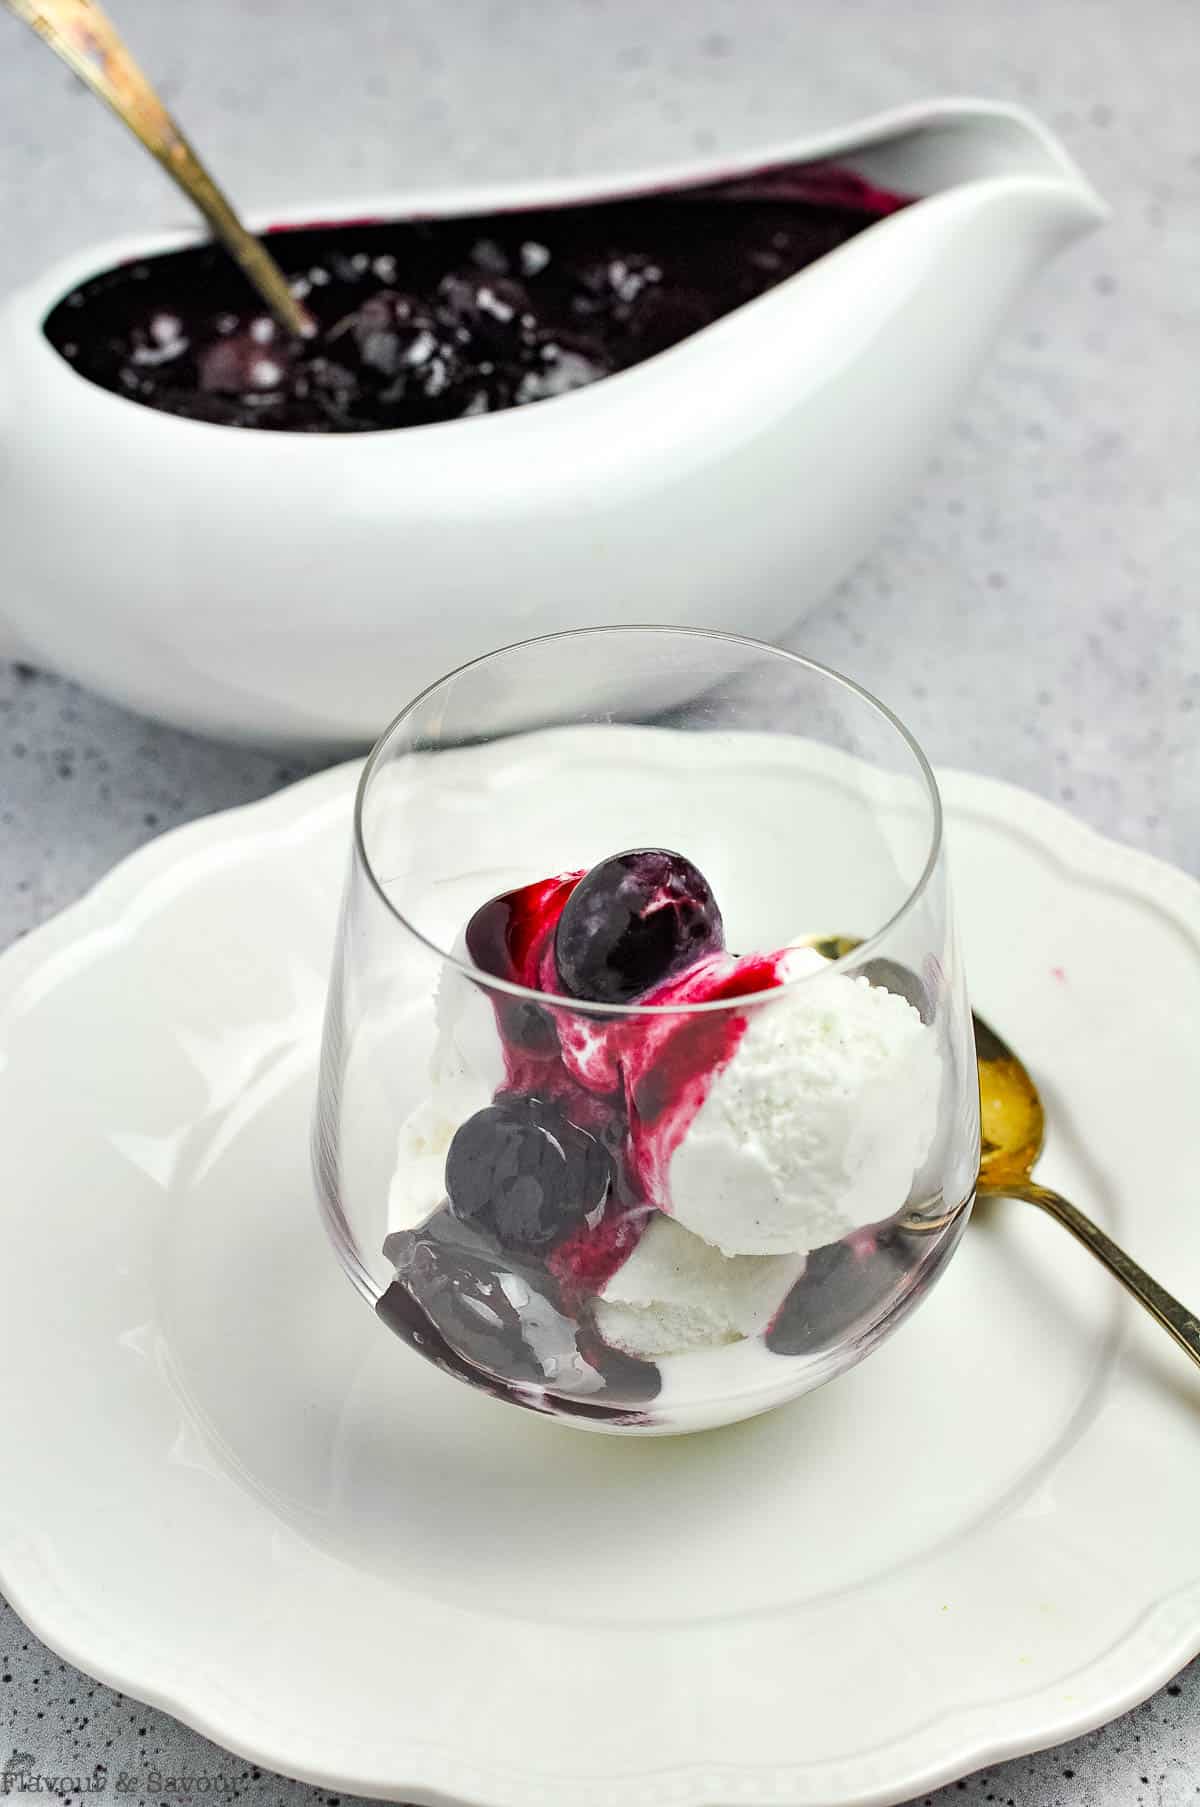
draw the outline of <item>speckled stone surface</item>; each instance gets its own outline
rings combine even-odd
[[[489,175],[610,169],[697,149],[733,149],[927,93],[973,92],[1026,101],[1055,126],[1116,210],[1112,225],[1065,256],[1024,300],[912,506],[867,565],[797,631],[795,644],[853,673],[896,705],[938,761],[1003,776],[1061,801],[1103,830],[1200,873],[1200,628],[1197,624],[1200,316],[1200,149],[1194,120],[1200,56],[1193,0],[837,0],[719,0],[648,9],[638,0],[452,0],[400,7],[387,0],[323,9],[294,0],[210,0],[204,8],[121,0],[120,21],[218,171],[243,201],[261,204]],[[206,744],[131,717],[47,675],[0,665],[0,944],[23,933],[76,896],[131,847],[176,822],[264,794],[307,769],[300,761]],[[14,283],[91,237],[182,218],[181,205],[121,132],[13,21],[0,18],[0,285]],[[6,1769],[89,1776],[100,1764],[133,1803],[188,1799],[183,1777],[213,1776],[209,1792],[269,1803],[335,1798],[250,1768],[160,1714],[125,1700],[62,1665],[0,1607],[0,1753]],[[1116,1725],[1061,1750],[1007,1763],[934,1796],[1030,1807],[1179,1807],[1200,1797],[1200,1665]]]

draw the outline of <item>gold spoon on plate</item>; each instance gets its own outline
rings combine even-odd
[[[982,1143],[978,1195],[1006,1197],[1038,1205],[1080,1241],[1200,1366],[1200,1321],[1072,1203],[1035,1180],[1032,1171],[1043,1146],[1044,1110],[1035,1083],[1015,1052],[976,1014],[974,1020],[981,1102]]]
[[[973,1012],[981,1106],[981,1149],[977,1196],[1009,1198],[1035,1204],[1059,1222],[1103,1265],[1200,1366],[1200,1321],[1075,1205],[1035,1180],[1032,1170],[1043,1148],[1045,1113],[1035,1082],[1017,1055],[986,1022]],[[864,972],[874,981],[900,993],[920,1010],[925,991],[916,976],[898,963],[883,959],[867,962]],[[862,944],[855,937],[815,935],[807,942],[828,959],[841,958]]]
[[[291,292],[286,278],[268,251],[246,228],[129,52],[116,28],[94,0],[3,0],[10,10],[29,27],[117,114],[200,211],[279,322],[292,335],[309,338],[317,331],[313,318]]]

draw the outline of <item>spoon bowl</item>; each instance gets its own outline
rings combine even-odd
[[[1039,1093],[1028,1071],[992,1028],[976,1014],[973,1018],[980,1083],[982,1141],[981,1145],[980,1184],[992,1189],[1026,1180],[1044,1145],[1045,1116]]]

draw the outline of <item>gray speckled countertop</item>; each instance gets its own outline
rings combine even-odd
[[[1116,210],[1112,225],[1065,256],[1023,301],[913,505],[863,569],[807,621],[795,643],[852,672],[904,713],[937,761],[1003,776],[1065,803],[1101,829],[1200,873],[1200,628],[1197,624],[1200,317],[1200,140],[1194,126],[1200,56],[1193,0],[824,0],[719,0],[647,9],[637,0],[359,0],[347,8],[318,8],[301,0],[211,0],[202,8],[113,0],[123,25],[217,169],[242,200],[262,205],[400,184],[552,170],[603,170],[700,148],[735,149],[930,92],[975,92],[1027,102],[1057,129]],[[23,933],[77,895],[127,851],[168,825],[264,794],[308,769],[301,761],[207,744],[134,718],[46,674],[0,665],[0,944]],[[181,206],[121,132],[13,21],[0,20],[0,226],[8,285],[91,237],[181,218]],[[249,1768],[157,1712],[123,1699],[58,1662],[0,1605],[0,1753],[25,1752],[38,1770],[127,1772],[131,1802],[169,1798],[153,1777],[207,1769],[247,1799],[297,1804],[317,1791]],[[936,1795],[1033,1807],[1079,1802],[1101,1807],[1177,1807],[1200,1796],[1200,1664],[1113,1727],[1063,1749],[1007,1763]]]

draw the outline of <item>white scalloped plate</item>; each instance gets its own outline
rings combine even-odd
[[[752,1424],[662,1444],[583,1438],[477,1398],[424,1365],[384,1332],[344,1280],[322,1236],[307,1174],[306,1124],[355,767],[162,838],[0,960],[0,1198],[7,1263],[0,1438],[9,1455],[0,1507],[0,1582],[25,1620],[59,1653],[125,1692],[155,1702],[255,1762],[340,1789],[413,1801],[560,1807],[896,1802],[993,1759],[1072,1737],[1137,1703],[1200,1649],[1200,1378],[1056,1226],[1025,1206],[981,1209],[942,1285],[890,1344],[837,1384]],[[1200,1228],[1191,1140],[1200,1085],[1200,888],[1178,872],[1106,842],[1045,803],[992,781],[945,777],[957,887],[975,998],[1042,1076],[1054,1127],[1044,1173],[1090,1208],[1187,1299],[1200,1297]]]

